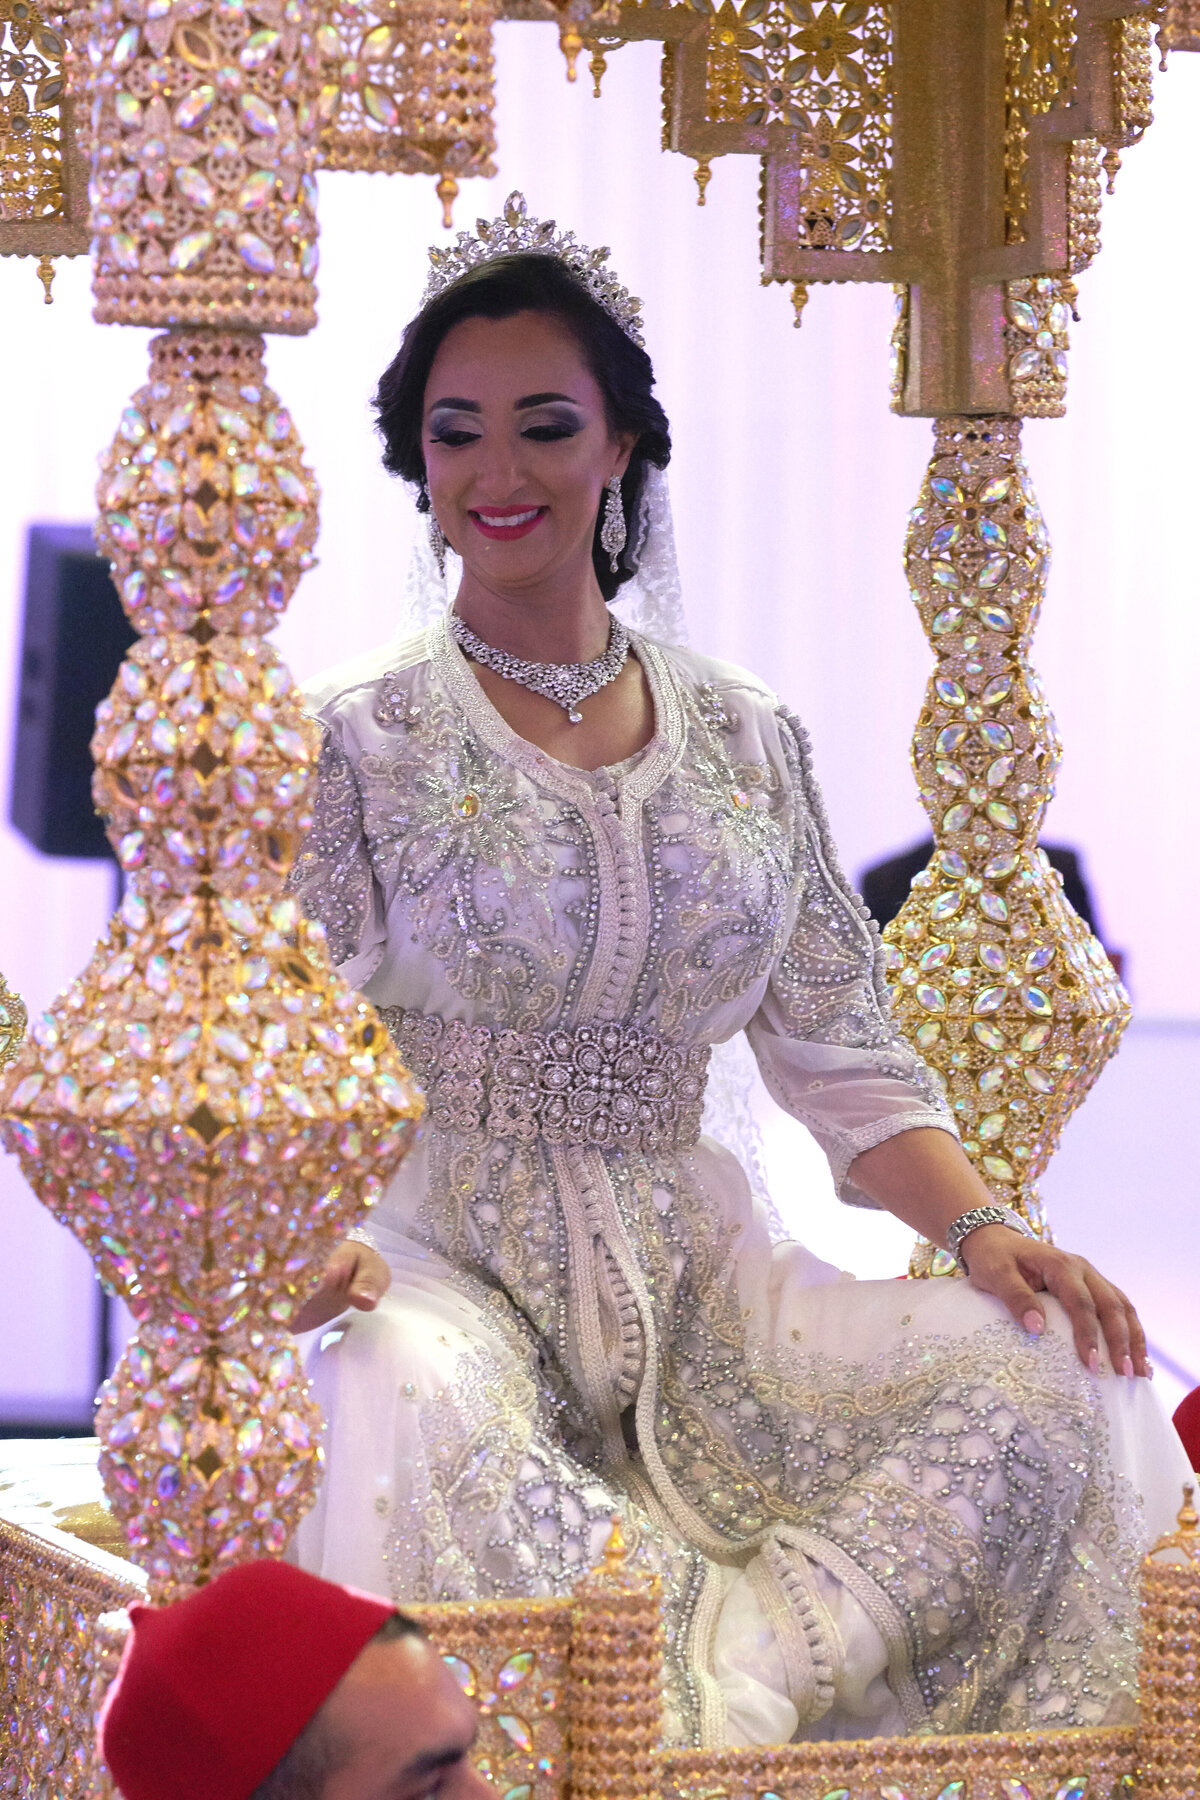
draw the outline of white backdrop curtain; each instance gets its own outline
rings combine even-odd
[[[900,547],[932,436],[928,421],[894,419],[886,402],[890,287],[817,287],[797,332],[787,289],[758,282],[756,162],[718,161],[703,211],[696,206],[691,163],[659,152],[658,46],[632,45],[611,57],[603,101],[565,82],[553,27],[508,24],[498,28],[500,177],[463,186],[457,224],[496,212],[511,187],[588,242],[609,244],[622,279],[644,298],[647,336],[677,444],[671,479],[693,643],[766,674],[809,723],[836,833],[850,870],[924,835],[907,749],[930,659],[902,578]],[[1102,256],[1081,281],[1082,324],[1074,330],[1068,419],[1026,426],[1027,454],[1055,547],[1051,594],[1034,649],[1067,749],[1048,834],[1082,848],[1110,943],[1126,948],[1139,1012],[1156,1018],[1200,1019],[1200,960],[1191,951],[1198,853],[1195,799],[1200,612],[1195,603],[1195,420],[1200,414],[1200,360],[1194,351],[1200,116],[1200,57],[1177,56],[1158,84],[1155,128],[1131,154],[1104,215]],[[409,497],[379,469],[367,400],[423,288],[426,244],[441,234],[429,181],[322,176],[321,324],[309,338],[268,340],[269,377],[294,414],[324,488],[319,566],[306,577],[278,637],[301,680],[391,633],[415,522]],[[13,728],[24,534],[28,522],[89,518],[96,456],[145,371],[147,332],[93,325],[84,263],[61,264],[53,308],[45,307],[30,263],[0,263],[4,353],[0,504],[0,741],[6,764]],[[0,1162],[0,1266],[8,1276],[0,1319],[0,1413],[87,1389],[89,1271],[79,1251],[37,1208],[8,1160]],[[0,969],[37,1009],[81,967],[106,914],[111,880],[105,867],[45,861],[0,825]],[[906,1235],[862,1221],[823,1228],[822,1253],[895,1268]]]

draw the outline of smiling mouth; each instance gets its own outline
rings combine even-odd
[[[547,507],[530,507],[480,510],[470,510],[470,516],[479,530],[490,539],[498,541],[509,541],[522,537],[535,528],[548,511]]]

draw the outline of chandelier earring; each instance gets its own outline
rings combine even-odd
[[[619,554],[626,544],[627,533],[621,486],[621,476],[613,475],[606,484],[607,494],[600,537],[602,549],[609,554],[611,571],[616,574],[619,564]]]
[[[445,578],[447,541],[434,512],[427,490],[423,490],[423,497],[427,504],[427,526],[430,546],[440,575]]]

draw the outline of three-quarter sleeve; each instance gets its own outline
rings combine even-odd
[[[385,927],[382,895],[372,867],[364,831],[361,797],[350,758],[326,724],[319,762],[313,825],[289,877],[288,886],[307,916],[325,926],[331,958],[351,987],[361,988],[377,968],[385,950]]]
[[[782,710],[778,715],[782,750],[794,808],[794,925],[774,963],[764,1000],[746,1030],[765,1083],[777,1103],[809,1129],[827,1155],[839,1196],[853,1205],[876,1205],[846,1178],[854,1157],[904,1130],[930,1126],[958,1134],[934,1077],[900,1032],[890,1012],[879,931],[840,870],[821,796],[812,773],[807,733],[794,717]]]

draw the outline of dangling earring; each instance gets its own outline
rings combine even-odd
[[[446,569],[445,561],[446,557],[447,541],[434,512],[427,491],[423,494],[428,504],[427,526],[430,545],[440,574],[444,580]]]
[[[621,489],[621,476],[613,475],[606,484],[607,494],[600,537],[602,548],[609,554],[611,572],[618,572],[620,551],[624,548],[627,536],[626,524]]]

